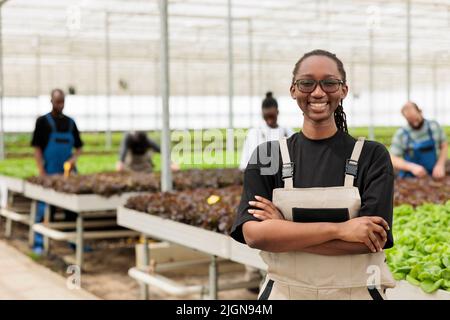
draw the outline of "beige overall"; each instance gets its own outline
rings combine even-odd
[[[259,295],[259,299],[385,299],[385,289],[395,287],[395,282],[385,262],[384,252],[351,255],[329,256],[300,252],[276,253],[261,251],[261,256],[268,266],[267,275]],[[280,145],[283,164],[283,172],[284,188],[273,189],[273,203],[283,214],[286,220],[293,221],[292,209],[297,207],[306,208],[348,208],[349,218],[358,217],[361,201],[358,188],[353,186],[358,161],[364,142],[364,138],[359,138],[355,145],[351,157],[347,162],[344,186],[338,187],[312,188],[293,188],[293,169],[288,150],[286,138],[281,138]]]
[[[128,170],[136,172],[145,172],[149,173],[153,171],[153,166],[151,160],[151,154],[149,151],[141,155],[132,154],[130,151],[128,151],[125,160],[125,166],[126,170]]]

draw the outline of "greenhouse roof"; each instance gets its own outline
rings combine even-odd
[[[108,51],[108,42],[113,94],[124,94],[124,87],[131,94],[158,94],[158,81],[160,46],[160,22],[158,1],[154,0],[9,0],[4,4],[2,17],[5,95],[16,96],[33,96],[48,92],[54,86],[75,86],[80,94],[104,94]],[[269,0],[232,1],[233,31],[233,55],[235,66],[236,95],[249,95],[249,78],[255,78],[253,91],[264,90],[259,83],[264,81],[275,90],[284,90],[289,83],[293,65],[304,52],[317,48],[324,48],[336,53],[344,62],[351,78],[358,76],[360,86],[367,86],[371,43],[376,77],[388,75],[390,84],[404,86],[406,75],[407,49],[407,1],[367,0],[317,1]],[[177,95],[186,94],[186,82],[189,82],[189,95],[226,94],[228,41],[227,34],[227,0],[171,0],[169,4],[169,23],[171,78],[171,93]],[[450,0],[418,1],[410,0],[410,27],[411,61],[414,83],[429,82],[432,68],[450,68]]]

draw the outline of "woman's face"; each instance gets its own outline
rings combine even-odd
[[[318,123],[333,119],[334,112],[338,106],[340,101],[346,97],[349,88],[344,84],[340,85],[338,90],[333,93],[324,92],[319,83],[313,92],[309,93],[301,92],[294,83],[290,89],[291,96],[296,100],[298,105],[303,112],[305,118]],[[327,79],[336,79],[343,80],[341,75],[338,70],[337,63],[329,57],[323,56],[310,56],[303,61],[299,67],[294,79],[294,82],[300,79],[312,79],[317,81]]]
[[[277,127],[278,109],[275,107],[271,107],[269,108],[263,109],[262,114],[263,118],[268,126],[272,128],[276,128]]]

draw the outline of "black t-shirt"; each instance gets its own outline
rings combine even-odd
[[[356,140],[345,132],[339,130],[332,137],[320,140],[311,140],[305,137],[302,132],[296,133],[286,140],[291,160],[294,164],[294,172],[293,183],[295,188],[325,187],[344,186],[346,160],[351,156]],[[382,144],[372,141],[365,141],[358,163],[358,171],[354,186],[358,187],[361,199],[361,208],[358,216],[379,216],[384,218],[388,223],[391,229],[388,233],[388,239],[384,248],[389,248],[393,246],[392,227],[394,177],[392,165],[388,151]],[[249,206],[248,202],[255,200],[254,196],[258,195],[272,200],[272,189],[284,187],[281,174],[282,161],[278,141],[273,141],[260,144],[253,154],[244,174],[244,187],[236,218],[230,235],[240,243],[245,243],[242,231],[242,225],[249,220],[261,221],[248,213]],[[262,168],[266,170],[270,167],[278,168],[275,174],[263,174]],[[272,154],[277,154],[279,160],[277,164],[276,159]]]
[[[160,148],[157,143],[150,139],[148,137],[145,133],[139,132],[135,134],[127,133],[124,137],[121,144],[119,155],[121,161],[124,162],[128,151],[129,149],[133,155],[141,155],[145,154],[148,150],[152,150],[159,153],[161,152]]]
[[[35,130],[34,130],[32,139],[31,146],[36,147],[40,147],[42,151],[44,151],[49,141],[49,139],[52,129],[45,115],[40,117],[36,121]],[[56,128],[58,132],[68,132],[70,128],[70,118],[64,115],[60,117],[54,117],[52,114],[52,117],[55,122]],[[72,132],[74,139],[74,148],[79,148],[83,146],[83,142],[81,140],[79,131],[73,119],[73,128]]]

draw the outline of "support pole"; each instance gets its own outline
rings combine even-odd
[[[10,238],[12,235],[12,228],[13,228],[12,224],[13,222],[11,218],[10,217],[6,217],[5,228],[5,236],[6,238]],[[6,189],[6,193],[7,201],[5,209],[13,208],[14,204],[14,196],[13,192],[8,189]]]
[[[30,247],[32,248],[34,245],[34,237],[35,233],[34,232],[33,227],[36,222],[37,208],[38,203],[37,200],[32,200],[30,210],[29,229],[28,242]]]
[[[374,77],[373,67],[374,61],[373,42],[373,28],[370,28],[369,31],[369,137],[370,141],[375,139],[374,128],[374,106],[373,99],[374,101],[373,94],[374,87],[373,83]]]
[[[11,218],[7,217],[6,216],[5,227],[5,237],[7,238],[11,238],[12,234],[12,224],[13,222]]]
[[[355,58],[356,52],[355,47],[352,47],[352,51],[351,49],[352,54],[352,58],[350,66],[350,85],[352,88],[353,93],[358,92],[356,91],[355,90],[355,82],[356,84],[355,77],[355,63],[356,65]],[[353,114],[355,103],[355,95],[353,95],[352,103],[350,107],[349,114],[353,116]]]
[[[76,265],[82,270],[83,261],[84,247],[84,240],[83,235],[84,231],[83,222],[83,217],[81,213],[78,213],[76,221]]]
[[[170,154],[170,123],[169,100],[169,50],[168,27],[168,0],[160,0],[161,32],[161,82],[162,110],[163,121],[162,126],[161,147],[161,168],[162,172],[161,179],[162,192],[173,190],[170,166],[171,161]]]
[[[249,19],[247,20],[248,24],[248,56],[249,88],[249,127],[251,127],[253,122],[253,111],[252,113],[253,105],[254,88],[253,69],[254,58],[253,53],[253,38],[252,21],[253,20]]]
[[[2,25],[2,9],[3,5],[8,1],[6,0],[0,0],[0,160],[5,159],[5,155],[4,134],[4,115],[3,111],[4,89],[4,82],[3,61],[3,48]]]
[[[149,264],[148,239],[143,233],[141,237],[142,238],[143,246],[143,259],[144,269],[148,268]],[[141,295],[141,299],[144,300],[148,300],[149,298],[149,287],[147,283],[141,282],[140,285]]]
[[[183,64],[184,74],[184,82],[183,86],[185,90],[184,92],[185,98],[185,103],[184,118],[184,123],[183,128],[185,129],[189,129],[189,93],[189,67],[189,63],[188,59],[185,59]]]
[[[111,149],[112,144],[111,123],[111,75],[110,71],[111,64],[110,39],[109,35],[110,31],[110,13],[105,11],[105,70],[106,92],[106,122],[107,120],[106,127],[105,146],[107,150]]]
[[[227,3],[228,14],[227,18],[228,34],[228,127],[227,134],[226,147],[227,145],[226,151],[232,153],[234,152],[234,138],[233,129],[233,99],[234,93],[233,64],[233,42],[232,19],[232,0],[228,0]]]
[[[218,296],[217,292],[218,290],[218,275],[217,264],[217,260],[216,256],[211,256],[211,261],[209,267],[209,298],[212,300],[217,300]]]
[[[44,235],[43,236],[43,245],[44,253],[47,257],[49,255],[50,251],[50,239],[48,236]],[[50,204],[46,204],[45,209],[43,224],[46,225],[49,223],[50,223],[51,210],[51,206]]]
[[[41,91],[41,39],[39,35],[37,35],[36,40],[36,80],[35,78],[36,84],[36,115],[38,116],[40,112],[39,111],[39,99]]]
[[[406,5],[406,24],[407,22],[406,31],[406,47],[407,59],[406,64],[407,90],[407,100],[409,101],[411,97],[411,1],[407,0]]]
[[[159,127],[161,123],[160,115],[158,111],[159,97],[159,87],[158,87],[160,76],[158,73],[158,69],[160,62],[159,62],[157,57],[155,57],[153,63],[154,73],[153,71],[154,79],[154,103],[155,111],[154,118],[155,122],[154,126],[154,130],[158,130]]]
[[[432,94],[433,102],[433,109],[434,119],[438,119],[438,110],[437,93],[438,89],[437,72],[437,67],[436,54],[433,60],[432,71],[432,84],[433,96]]]

